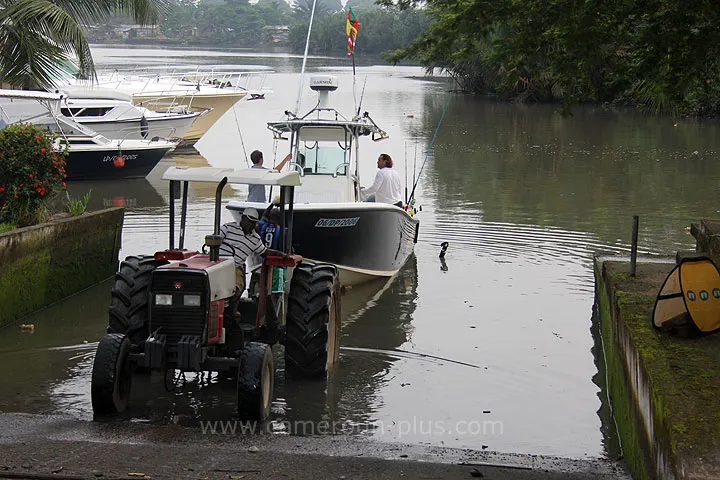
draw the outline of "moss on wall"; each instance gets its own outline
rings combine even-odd
[[[0,235],[0,322],[0,326],[13,322],[26,315],[84,289],[113,275],[117,270],[124,210],[119,207],[76,217],[72,217],[40,225],[14,230]]]
[[[639,264],[637,277],[627,276],[628,264],[624,262],[604,262],[601,271],[596,271],[601,328],[608,367],[610,394],[626,458],[635,478],[720,478],[720,412],[717,408],[717,400],[720,396],[720,384],[717,380],[717,373],[720,369],[720,335],[716,334],[695,338],[681,338],[657,331],[651,326],[651,317],[657,293],[674,264]]]
[[[650,445],[645,434],[637,404],[634,400],[628,377],[617,342],[618,332],[613,318],[610,294],[599,270],[599,265],[596,264],[596,300],[606,367],[608,393],[613,415],[620,440],[624,458],[629,470],[634,478],[639,479],[652,478],[647,474],[653,470],[652,461],[649,454]]]

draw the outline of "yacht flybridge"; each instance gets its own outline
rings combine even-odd
[[[352,285],[378,277],[391,277],[405,264],[417,241],[419,222],[404,209],[390,204],[363,202],[360,195],[360,161],[374,162],[360,157],[360,145],[362,137],[378,140],[388,137],[367,113],[347,118],[329,105],[329,93],[337,89],[337,78],[329,75],[311,77],[310,88],[319,94],[318,104],[301,118],[288,111],[284,120],[269,123],[268,127],[276,138],[289,138],[294,162],[289,165],[300,172],[302,183],[295,191],[295,219],[293,229],[293,246],[297,253],[309,259],[335,264],[340,269],[340,280],[343,285]],[[250,206],[263,209],[268,205],[249,202],[231,201],[227,207],[238,220],[243,210]]]

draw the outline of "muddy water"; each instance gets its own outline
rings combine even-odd
[[[613,457],[612,426],[608,421],[591,322],[594,288],[591,262],[595,252],[628,254],[632,214],[640,215],[640,252],[650,255],[668,254],[694,246],[684,228],[691,222],[717,214],[720,131],[714,124],[647,117],[631,112],[584,108],[564,119],[547,106],[524,107],[449,93],[446,78],[423,79],[419,68],[374,66],[369,60],[358,65],[357,94],[353,99],[351,70],[344,59],[313,58],[308,70],[338,75],[341,87],[334,97],[341,112],[355,112],[364,86],[361,106],[390,134],[390,140],[362,145],[367,160],[361,171],[365,185],[372,180],[378,153],[390,152],[402,178],[424,169],[416,193],[422,207],[420,236],[415,256],[397,278],[357,287],[344,297],[341,367],[327,384],[285,382],[280,369],[270,431],[282,434],[328,432],[362,435],[380,440],[577,457]],[[95,48],[98,63],[112,65],[204,62],[276,70],[265,82],[274,92],[264,100],[241,102],[212,128],[197,145],[201,155],[166,159],[146,180],[70,184],[71,194],[79,195],[92,188],[92,208],[121,204],[127,207],[121,255],[148,253],[167,245],[167,186],[160,180],[163,169],[174,164],[243,167],[251,150],[262,149],[268,162],[287,153],[287,142],[274,143],[264,125],[295,105],[300,59],[291,56],[139,49]],[[105,328],[110,284],[103,284],[23,321],[36,324],[35,334],[23,334],[13,327],[0,331],[0,411],[62,412],[90,420],[89,379],[95,344]],[[233,385],[216,378],[191,378],[181,391],[166,392],[162,377],[136,378],[128,420],[195,425],[204,420],[233,420]],[[212,188],[192,186],[187,245],[196,247],[211,228]],[[445,116],[426,164],[424,153],[445,110]],[[438,258],[441,241],[450,243],[444,262]],[[243,189],[227,190],[226,195],[243,198]],[[312,95],[306,95],[301,111],[312,106]]]

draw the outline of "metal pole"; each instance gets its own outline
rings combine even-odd
[[[170,201],[169,210],[169,248],[170,250],[174,249],[174,242],[175,202],[175,193],[177,186],[177,182],[171,180],[169,184],[169,196],[170,194],[169,203]]]
[[[636,273],[637,252],[638,238],[639,220],[639,216],[633,216],[632,239],[631,248],[630,271],[630,276],[635,277]]]
[[[179,249],[182,250],[184,249],[184,244],[186,223],[187,215],[188,199],[188,195],[189,181],[183,182],[183,187],[181,213],[181,221],[179,237]]]

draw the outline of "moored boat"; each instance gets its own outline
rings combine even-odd
[[[67,180],[111,179],[128,178],[143,178],[158,164],[165,154],[173,150],[178,143],[158,138],[138,140],[130,139],[109,139],[67,118],[60,114],[60,105],[63,98],[63,94],[36,91],[0,90],[0,126],[21,122],[29,122],[52,131],[58,135],[54,143],[54,148],[59,151],[67,148],[68,155],[66,168]]]

